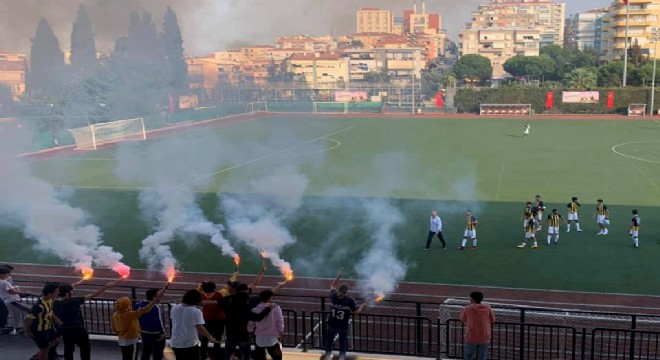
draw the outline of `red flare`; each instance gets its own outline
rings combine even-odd
[[[112,266],[112,270],[117,273],[120,277],[120,278],[125,279],[129,278],[131,270],[132,269],[128,266],[120,262],[119,262]]]
[[[380,293],[378,294],[377,294],[374,300],[375,303],[382,303],[385,297],[384,294]]]
[[[82,278],[84,281],[92,279],[94,271],[92,268],[83,266],[82,268],[81,266]]]
[[[166,270],[167,283],[172,283],[175,278],[177,274],[176,269],[173,267],[171,267]]]
[[[238,267],[240,264],[241,259],[239,255],[240,254],[237,254],[233,256],[233,259],[236,267]]]

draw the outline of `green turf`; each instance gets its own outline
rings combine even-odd
[[[299,241],[282,255],[291,261],[300,276],[332,276],[340,265],[350,270],[370,244],[360,204],[373,198],[387,198],[405,216],[402,224],[395,227],[399,257],[409,265],[406,281],[628,293],[659,294],[657,260],[660,256],[660,207],[660,124],[652,121],[594,121],[534,120],[530,138],[521,138],[524,120],[488,120],[365,118],[278,117],[261,119],[212,130],[214,141],[255,144],[241,149],[218,169],[235,167],[197,183],[198,201],[209,218],[222,223],[216,193],[245,193],[249,179],[257,179],[284,165],[298,164],[311,181],[301,209],[286,222]],[[77,188],[70,202],[89,211],[92,221],[103,229],[105,242],[123,252],[129,265],[143,267],[136,254],[141,242],[150,230],[139,214],[137,195],[146,184],[121,182],[114,176],[115,148],[35,163],[33,172],[57,185]],[[540,193],[548,206],[563,210],[572,195],[584,201],[581,216],[584,232],[561,233],[560,245],[531,250],[515,249],[523,235],[520,214],[525,201]],[[232,260],[223,258],[202,238],[195,246],[176,240],[172,248],[186,271],[230,271]],[[55,263],[56,259],[33,252],[19,231],[0,228],[0,259],[11,261]],[[443,252],[435,241],[433,250],[422,252],[430,209],[440,210],[450,248]],[[463,229],[463,210],[471,207],[479,220],[479,251],[456,251]],[[613,219],[609,236],[596,237],[596,225],[592,217],[595,200],[601,196],[610,207]],[[632,207],[639,208],[642,219],[641,248],[634,249],[626,232]],[[244,272],[255,271],[258,255],[240,246],[244,260]],[[133,144],[139,151],[149,151],[150,142]],[[192,138],[210,130],[186,134]],[[538,238],[545,244],[545,230]]]

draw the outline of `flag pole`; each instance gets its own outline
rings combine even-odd
[[[622,87],[626,87],[627,83],[627,79],[628,57],[628,36],[629,24],[630,4],[630,0],[623,0],[626,5],[626,16],[625,25],[624,60],[624,65],[623,72]]]

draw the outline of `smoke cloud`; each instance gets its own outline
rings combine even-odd
[[[80,208],[76,208],[67,203],[62,193],[58,192],[51,184],[32,175],[29,165],[16,155],[27,149],[31,133],[25,129],[7,125],[0,128],[0,166],[3,170],[0,180],[0,214],[9,218],[8,223],[22,230],[25,236],[36,240],[35,249],[40,252],[53,254],[63,261],[81,271],[91,271],[92,266],[109,267],[125,276],[130,269],[121,263],[122,255],[114,251],[111,247],[103,245],[101,240],[102,234],[98,226],[89,223],[87,213]]]
[[[0,14],[0,50],[27,52],[39,18],[46,17],[50,22],[64,49],[68,49],[72,24],[75,18],[76,8],[80,2],[87,6],[96,35],[97,45],[101,51],[111,51],[116,39],[127,34],[130,10],[151,11],[155,19],[161,20],[167,5],[172,6],[179,19],[187,52],[191,54],[202,54],[219,50],[238,44],[272,44],[277,36],[300,34],[318,35],[331,34],[351,34],[355,32],[355,11],[360,7],[379,7],[393,10],[396,17],[401,17],[404,9],[412,7],[413,0],[194,0],[83,0],[78,2],[31,0],[0,0],[0,8],[4,9]],[[470,13],[487,0],[467,0],[458,2],[445,0],[427,0],[427,12],[441,13],[443,26],[449,33],[450,38],[456,40],[458,32],[470,18]],[[584,0],[580,1],[567,1],[567,14],[608,5],[601,0]]]

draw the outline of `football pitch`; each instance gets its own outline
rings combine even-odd
[[[346,269],[348,277],[356,277],[354,267],[372,243],[362,203],[375,199],[387,201],[402,213],[404,220],[393,229],[397,242],[397,257],[408,265],[405,281],[414,282],[617,293],[660,294],[660,122],[632,120],[558,120],[533,118],[530,137],[521,137],[526,119],[452,119],[338,116],[330,117],[276,115],[211,129],[193,130],[174,136],[195,145],[195,159],[166,158],[156,166],[178,172],[176,180],[195,188],[198,204],[210,220],[223,224],[226,216],[217,195],[232,194],[257,198],[263,196],[250,182],[293,167],[309,179],[300,208],[285,217],[285,224],[298,242],[285,248],[282,257],[290,262],[299,277],[332,277],[340,266]],[[31,166],[34,174],[61,188],[72,204],[89,212],[90,221],[102,228],[105,243],[123,253],[129,266],[145,268],[138,256],[141,241],[155,229],[141,214],[138,200],[140,192],[150,187],[148,180],[122,181],[117,174],[118,153],[128,148],[136,158],[153,151],[156,144],[173,140],[164,138],[34,162]],[[567,232],[562,224],[559,245],[546,246],[546,229],[538,234],[540,249],[516,249],[524,236],[521,216],[525,201],[532,201],[535,194],[541,194],[548,210],[556,207],[565,218],[567,204],[574,195],[583,203],[579,215],[584,232]],[[231,272],[234,264],[205,239],[176,239],[171,246],[184,271]],[[13,262],[58,263],[57,259],[37,252],[19,229],[4,227],[0,229],[0,260]],[[430,210],[439,210],[449,248],[443,251],[436,238],[430,251],[424,251]],[[464,230],[465,209],[471,209],[478,220],[478,251],[457,251]],[[603,198],[611,211],[610,235],[600,237],[593,214],[597,198]],[[227,236],[244,258],[242,273],[256,273],[260,256]],[[635,249],[627,233],[633,207],[638,209],[641,218],[640,247]],[[217,156],[223,159],[216,168],[181,172],[180,167]]]

